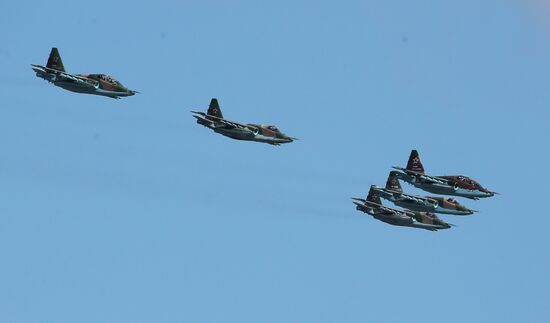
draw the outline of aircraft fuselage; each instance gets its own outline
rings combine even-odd
[[[440,197],[418,196],[411,195],[379,187],[373,187],[380,197],[387,200],[400,207],[411,210],[421,212],[430,212],[443,214],[462,215],[469,215],[475,213],[454,200],[452,204]]]
[[[233,139],[247,141],[253,141],[271,144],[272,145],[278,145],[291,142],[294,140],[290,137],[268,136],[264,135],[257,125],[243,125],[245,128],[234,128],[228,127],[221,123],[212,120],[203,116],[194,114],[193,116],[196,118],[198,123],[222,135]]]
[[[384,208],[393,211],[387,211],[368,206],[358,201],[361,199],[354,199],[353,203],[356,205],[356,209],[372,216],[376,219],[381,221],[392,225],[410,227],[419,228],[431,231],[436,231],[442,229],[447,229],[451,226],[447,224],[427,223],[423,223],[416,220],[411,214],[415,213],[399,211],[394,209]]]
[[[423,181],[421,177],[417,175],[411,175],[399,172],[398,178],[418,188],[431,193],[435,194],[457,196],[473,199],[485,198],[494,196],[495,193],[489,191],[476,188],[470,189],[460,187],[456,186],[452,186],[444,183],[435,183],[427,181]]]

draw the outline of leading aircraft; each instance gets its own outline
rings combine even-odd
[[[470,215],[474,213],[474,211],[467,208],[454,199],[446,197],[422,196],[411,195],[404,193],[397,177],[397,171],[390,171],[385,188],[374,185],[370,186],[380,197],[387,200],[400,207],[415,211],[431,212],[443,214],[464,215]]]
[[[417,150],[412,150],[406,168],[392,167],[397,170],[396,174],[398,178],[407,182],[412,185],[425,191],[437,194],[450,195],[463,197],[476,200],[482,198],[491,197],[498,193],[488,190],[472,179],[462,175],[442,176],[434,176],[426,175]]]
[[[375,191],[371,189],[366,199],[358,198],[352,198],[357,210],[367,213],[379,220],[392,225],[419,228],[434,231],[450,228],[452,225],[445,222],[438,218],[435,214],[426,212],[417,212],[393,209],[382,205],[381,199]]]
[[[207,113],[195,111],[191,111],[193,115],[197,120],[197,123],[211,129],[216,132],[233,139],[249,141],[253,141],[267,143],[273,145],[278,145],[292,142],[298,138],[290,137],[281,132],[278,128],[272,125],[244,124],[224,119],[217,99],[212,97]]]
[[[110,97],[116,99],[123,97],[131,96],[139,92],[128,89],[115,79],[105,74],[73,74],[66,72],[57,48],[52,48],[46,66],[31,64],[32,68],[36,73],[36,76],[44,79],[54,84],[54,85],[73,92],[92,94]]]

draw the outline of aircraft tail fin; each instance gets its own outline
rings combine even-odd
[[[367,201],[382,205],[382,202],[380,196],[374,191],[372,185],[367,196]]]
[[[408,161],[406,169],[415,172],[424,174],[424,168],[420,160],[420,158],[417,150],[412,150]]]
[[[58,49],[54,47],[51,51],[48,59],[46,67],[64,72],[65,70]]]
[[[223,115],[220,108],[218,101],[216,98],[212,98],[207,112],[208,115],[215,116],[215,117],[223,119]]]
[[[386,189],[393,190],[391,191],[396,191],[402,193],[403,191],[397,176],[398,172],[396,171],[390,171],[386,184]]]

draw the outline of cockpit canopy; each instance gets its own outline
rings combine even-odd
[[[481,185],[475,181],[465,176],[457,176],[457,179],[462,182],[468,185],[470,185],[477,188],[481,188]]]
[[[284,133],[279,130],[276,126],[272,125],[252,125],[259,128],[260,128],[263,135],[277,138],[284,139],[289,138]]]
[[[270,125],[265,127],[270,130],[275,132],[279,132],[278,128],[277,127],[273,125]]]

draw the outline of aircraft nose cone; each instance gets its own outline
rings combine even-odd
[[[284,137],[286,143],[290,143],[296,140],[296,138],[286,136],[285,139]]]
[[[491,191],[487,189],[484,189],[484,188],[480,190],[483,194],[484,192],[484,197],[492,197],[499,194],[499,193]]]
[[[476,211],[474,211],[463,206],[462,206],[457,209],[465,214],[463,215],[470,215],[474,213]]]

